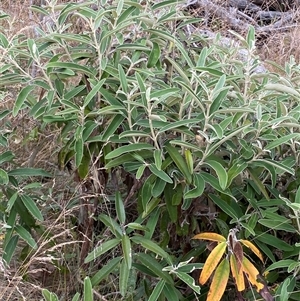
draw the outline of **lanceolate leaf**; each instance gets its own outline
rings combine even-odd
[[[179,153],[176,148],[169,144],[165,146],[165,147],[167,151],[178,168],[184,176],[188,184],[190,184],[192,181],[192,176],[185,161],[181,155]]]
[[[151,172],[161,179],[168,183],[173,183],[173,180],[169,177],[167,173],[162,170],[158,170],[155,165],[156,164],[151,164],[148,166]]]
[[[244,278],[243,269],[238,269],[237,261],[234,255],[231,255],[230,258],[230,264],[232,275],[235,281],[236,286],[238,291],[242,291],[245,289],[245,285]]]
[[[177,277],[181,279],[184,282],[197,293],[200,294],[200,287],[195,284],[195,279],[186,273],[179,271],[176,272]]]
[[[258,271],[252,263],[244,256],[243,261],[243,270],[245,273],[250,283],[256,287],[257,292],[258,292],[263,289],[264,286],[265,285],[259,282],[258,281],[259,272]]]
[[[24,241],[30,246],[35,249],[37,248],[37,245],[31,234],[23,227],[19,225],[18,224],[15,228],[15,230]]]
[[[222,297],[226,288],[229,276],[229,270],[230,270],[229,266],[229,262],[227,259],[223,259],[223,260],[218,267],[215,272],[210,288],[207,299],[207,301],[217,301],[221,300]]]
[[[116,246],[120,243],[120,240],[115,238],[101,244],[100,246],[96,248],[91,252],[88,255],[85,259],[85,263],[91,262],[101,255],[107,252]]]
[[[159,296],[160,296],[164,286],[166,284],[165,280],[161,279],[157,284],[151,294],[148,300],[149,301],[154,301],[158,300]]]
[[[84,280],[84,301],[92,301],[94,300],[92,286],[91,281],[89,277],[86,277]]]
[[[202,285],[204,285],[207,281],[215,269],[222,257],[225,251],[227,245],[226,242],[221,242],[215,247],[208,257],[205,263],[199,279],[199,283]]]
[[[43,221],[43,217],[40,211],[35,202],[32,198],[27,195],[21,195],[21,198],[23,203],[28,210],[33,216],[34,217],[40,221]]]
[[[28,85],[30,86],[25,86],[21,91],[18,96],[14,106],[13,109],[13,116],[16,117],[19,111],[22,107],[26,99],[29,94],[34,88],[34,86]]]
[[[268,144],[265,148],[266,150],[270,150],[276,147],[286,143],[290,140],[296,138],[300,139],[299,138],[300,134],[298,133],[292,133],[288,135],[286,135]]]
[[[214,169],[218,177],[220,186],[223,190],[225,190],[227,185],[228,177],[228,176],[224,168],[219,162],[211,160],[207,161],[204,163],[210,166],[210,167]]]
[[[137,151],[148,149],[151,150],[153,149],[153,146],[149,144],[145,143],[134,143],[136,144],[131,144],[122,146],[114,150],[108,154],[106,155],[105,159],[112,159],[121,155],[125,153]]]
[[[240,242],[247,247],[251,249],[253,253],[255,253],[259,259],[263,262],[264,262],[262,254],[256,246],[251,242],[250,241],[241,239]]]
[[[226,238],[223,236],[216,233],[204,232],[205,233],[201,233],[196,235],[191,239],[199,239],[213,241],[222,242],[226,242]]]
[[[165,251],[157,244],[151,240],[146,238],[142,236],[134,236],[130,239],[135,243],[140,244],[147,250],[151,251],[155,254],[164,258],[168,261],[169,264],[172,264],[172,260],[168,253]]]

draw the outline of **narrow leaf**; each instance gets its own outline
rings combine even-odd
[[[199,279],[199,283],[202,285],[204,285],[207,281],[215,269],[222,257],[225,251],[227,245],[226,242],[221,242],[215,247],[208,257],[205,263]]]
[[[102,280],[107,279],[108,275],[114,271],[119,263],[120,263],[121,257],[116,257],[112,259],[105,265],[92,277],[91,281],[93,286],[95,286],[99,284]]]
[[[128,267],[124,259],[121,263],[120,267],[119,280],[119,289],[120,293],[123,297],[126,295],[127,291],[129,276],[130,272],[130,268],[129,270]]]
[[[229,262],[227,259],[223,259],[223,260],[218,267],[215,272],[209,291],[207,299],[207,301],[217,301],[221,300],[222,297],[226,288],[229,276]]]
[[[162,170],[158,170],[156,166],[154,165],[156,164],[151,164],[148,166],[151,172],[164,181],[168,183],[173,183],[173,180],[169,177],[167,173]]]
[[[19,111],[22,107],[26,99],[29,94],[34,88],[34,86],[30,85],[29,86],[25,86],[21,91],[18,96],[15,102],[13,109],[13,116],[15,117],[18,113]]]
[[[97,247],[91,252],[86,257],[84,262],[86,263],[90,262],[94,260],[101,255],[107,252],[116,246],[120,243],[120,240],[115,238],[101,244],[101,245]]]
[[[32,216],[36,218],[37,220],[42,221],[44,220],[42,215],[34,200],[30,197],[27,195],[21,195],[21,198],[23,203],[28,210],[32,215]]]
[[[124,206],[123,201],[121,195],[119,191],[117,191],[116,194],[115,198],[116,210],[118,219],[121,224],[124,224],[126,219],[126,215]]]
[[[134,143],[136,144],[131,144],[122,146],[114,150],[108,154],[106,155],[105,159],[112,159],[119,156],[129,152],[139,151],[147,149],[152,150],[153,148],[153,146],[149,144],[145,143]]]
[[[259,259],[263,262],[264,262],[262,254],[256,246],[251,242],[250,241],[241,239],[240,242],[247,247],[251,249],[252,252],[256,254]]]
[[[235,283],[239,292],[244,290],[245,288],[245,284],[244,280],[243,269],[238,269],[237,261],[234,255],[231,255],[230,258],[230,264],[232,275],[235,281]]]
[[[169,264],[172,264],[172,260],[168,253],[162,249],[159,245],[151,240],[141,236],[134,236],[130,239],[134,242],[138,244],[140,244],[147,250],[151,251],[155,254],[164,258],[168,261]]]
[[[222,242],[226,242],[226,238],[223,236],[216,233],[204,232],[205,233],[201,233],[196,235],[191,239],[199,239],[213,241]]]
[[[263,284],[259,282],[258,281],[259,272],[258,271],[252,263],[244,256],[243,261],[243,266],[242,268],[251,284],[255,286],[257,291],[258,292],[264,288],[264,284]]]
[[[292,133],[290,134],[289,134],[277,139],[274,141],[268,144],[265,148],[266,150],[270,150],[276,147],[286,143],[292,139],[296,138],[297,136],[299,139],[300,135],[299,133]]]
[[[130,271],[132,264],[132,252],[130,239],[127,235],[123,235],[122,240],[122,248],[124,259],[127,265],[127,267]]]
[[[168,153],[178,168],[184,176],[188,184],[190,184],[192,181],[192,176],[185,161],[181,155],[179,153],[176,148],[169,144],[165,146],[165,147]]]
[[[218,177],[220,186],[223,190],[225,190],[227,185],[228,177],[228,176],[225,169],[224,168],[219,162],[211,160],[207,161],[204,163],[210,166],[210,167],[214,169]]]
[[[200,294],[200,288],[199,286],[195,284],[195,279],[186,273],[180,271],[176,271],[176,274],[178,278],[179,278],[191,288],[197,293]]]
[[[157,301],[159,297],[160,296],[164,286],[166,282],[164,281],[166,280],[161,279],[155,286],[155,287],[150,296],[148,300],[149,301]]]
[[[92,301],[94,300],[93,295],[93,293],[91,281],[89,277],[85,277],[84,282],[84,292],[83,297],[84,295],[84,301]]]
[[[19,225],[17,225],[16,227],[15,225],[15,230],[20,237],[30,246],[34,249],[38,248],[37,247],[37,245],[31,234],[23,227]]]

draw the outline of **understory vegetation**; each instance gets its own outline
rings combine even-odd
[[[187,14],[183,1],[87,1],[72,3],[50,0],[43,6],[31,5],[31,21],[18,31],[13,29],[17,21],[4,10],[0,13],[0,121],[0,149],[1,283],[0,300],[129,300],[173,300],[258,300],[277,301],[300,300],[300,160],[299,156],[300,126],[300,65],[292,55],[284,64],[261,61],[257,53],[255,31],[251,25],[245,34],[230,31],[231,39],[224,40],[220,32],[212,38],[191,30],[189,26],[199,24],[203,19]]]

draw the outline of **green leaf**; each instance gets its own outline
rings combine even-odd
[[[148,166],[148,167],[152,173],[164,181],[168,183],[173,183],[173,180],[169,177],[167,173],[161,170],[158,170],[156,166],[154,165],[156,164],[151,164],[149,165]]]
[[[64,68],[73,70],[77,71],[82,72],[87,75],[89,75],[92,79],[94,76],[94,72],[91,72],[91,69],[87,67],[77,64],[70,62],[64,62],[59,61],[55,62],[49,62],[46,66],[47,69],[58,68]]]
[[[159,129],[159,133],[162,133],[169,130],[178,128],[184,125],[198,124],[201,120],[197,118],[193,118],[195,119],[191,119],[176,121],[171,123],[164,126]]]
[[[16,227],[15,225],[15,230],[18,235],[30,246],[34,249],[37,249],[37,245],[35,241],[31,235],[26,229],[19,225],[17,225]]]
[[[176,271],[175,273],[177,277],[183,281],[185,283],[192,289],[197,293],[200,294],[200,286],[197,286],[195,283],[195,279],[189,275],[185,273],[180,271]]]
[[[159,278],[164,280],[168,283],[172,285],[174,285],[174,283],[172,277],[167,273],[162,271],[163,267],[158,261],[148,254],[144,253],[138,253],[136,256],[137,260],[141,262],[141,264],[142,264],[151,271]]]
[[[155,286],[155,287],[152,292],[148,299],[148,301],[157,301],[162,292],[163,289],[166,283],[165,280],[161,279]]]
[[[166,186],[167,182],[161,179],[162,178],[157,178],[153,187],[152,186],[152,190],[151,192],[153,197],[158,198],[163,192]]]
[[[131,144],[122,146],[114,150],[105,156],[105,159],[112,159],[119,156],[124,154],[125,153],[137,151],[146,150],[152,150],[154,147],[152,145],[145,143],[134,143],[136,144]]]
[[[210,167],[214,169],[218,177],[220,186],[224,191],[226,189],[228,180],[228,176],[225,169],[224,168],[219,162],[211,160],[207,160],[209,161],[205,161],[205,164],[209,165]]]
[[[107,252],[111,249],[118,245],[120,243],[120,239],[114,238],[110,240],[103,243],[101,243],[101,245],[97,247],[91,252],[86,257],[84,262],[86,263],[90,262],[94,260],[101,255]]]
[[[78,140],[77,138],[74,145],[75,157],[75,166],[78,168],[82,161],[84,149],[84,143],[82,137],[78,137]]]
[[[170,145],[171,144],[166,144],[165,147],[168,153],[178,168],[184,176],[188,184],[191,184],[192,180],[192,176],[184,159],[179,153],[176,148]]]
[[[111,217],[104,214],[100,214],[98,217],[99,220],[104,223],[107,228],[119,239],[121,239],[123,235],[123,233],[119,224]]]
[[[292,139],[299,137],[300,137],[300,134],[298,133],[293,133],[289,134],[277,139],[274,141],[268,144],[265,148],[265,150],[270,150],[286,143]]]
[[[205,187],[205,182],[200,174],[196,173],[193,176],[193,183],[195,187],[195,188],[192,189],[188,191],[184,194],[184,199],[195,198],[196,198],[202,195],[204,191]]]
[[[216,87],[213,92],[214,95],[215,93],[213,101],[210,107],[209,114],[209,116],[211,116],[220,108],[223,101],[225,99],[229,89],[229,87],[226,87],[221,89],[217,89],[217,86]],[[217,84],[218,85],[220,82],[222,85],[223,81],[225,84],[226,74],[222,75]]]
[[[88,106],[91,101],[99,91],[100,89],[103,85],[106,79],[103,79],[101,80],[95,85],[94,86],[92,89],[87,95],[84,100],[83,107],[84,107]]]
[[[7,151],[3,153],[0,156],[0,165],[6,162],[10,162],[14,159],[15,155],[10,151]]]
[[[258,222],[259,223],[264,226],[270,229],[279,230],[281,230],[293,233],[297,232],[297,230],[291,224],[283,223],[280,222],[275,220],[265,219],[259,219]]]
[[[51,178],[52,176],[51,174],[47,172],[42,169],[34,168],[19,168],[9,171],[8,174],[10,176],[38,176],[47,177]]]
[[[162,157],[163,155],[161,150],[155,150],[154,153],[154,159],[155,165],[158,170],[161,170],[162,161]]]
[[[120,267],[119,282],[119,289],[120,293],[123,297],[126,295],[127,291],[129,277],[130,271],[128,268],[127,264],[125,260],[122,260]]]
[[[120,78],[121,85],[123,92],[127,94],[128,92],[128,83],[126,77],[126,75],[123,69],[121,64],[118,64],[119,80]]]
[[[72,301],[80,301],[80,295],[78,292],[73,296]]]
[[[37,206],[35,202],[30,196],[26,195],[21,195],[21,198],[23,203],[28,210],[32,215],[34,217],[38,220],[40,221],[44,221],[43,216],[41,212]]]
[[[18,243],[19,235],[15,235],[10,238],[3,251],[3,260],[7,263],[5,264],[9,264],[16,249],[17,243]]]
[[[122,240],[122,248],[124,259],[127,265],[127,267],[130,271],[132,264],[132,252],[130,239],[127,235],[123,235]]]
[[[93,295],[93,291],[91,281],[89,277],[85,277],[84,282],[84,291],[83,295],[84,297],[84,301],[92,301],[94,300]]]
[[[9,178],[7,172],[0,168],[0,185],[7,185],[9,182]]]
[[[295,198],[295,202],[296,204],[300,204],[300,186],[299,186],[296,193]]]
[[[267,233],[261,233],[257,232],[257,234],[255,238],[256,239],[264,243],[272,246],[280,250],[287,251],[293,251],[294,247],[285,242],[285,241],[278,238],[274,236]]]
[[[209,194],[209,198],[211,198],[214,203],[224,212],[232,218],[237,219],[238,219],[238,215],[230,205],[225,201],[221,199],[215,195],[211,194]]]
[[[232,165],[228,171],[227,176],[228,174],[227,188],[231,185],[232,181],[239,175],[241,175],[243,171],[247,168],[248,164],[246,162],[242,162],[238,161]]]
[[[19,94],[15,102],[13,109],[13,115],[15,118],[22,107],[29,94],[35,87],[32,85],[28,85],[23,88]]]
[[[272,264],[267,268],[266,267],[265,273],[275,269],[287,268],[292,264],[298,262],[296,261],[291,259],[287,259],[285,260],[279,260],[279,261]]]
[[[116,257],[112,259],[105,265],[92,277],[91,282],[93,287],[97,285],[103,280],[108,279],[108,275],[114,271],[120,263],[121,257]]]
[[[159,245],[151,240],[141,236],[136,236],[138,235],[131,237],[131,240],[137,244],[139,244],[143,246],[146,249],[153,252],[153,253],[158,255],[167,260],[169,264],[172,264],[172,260],[168,253],[162,249]]]
[[[219,182],[215,177],[208,173],[202,172],[200,174],[206,183],[213,187],[216,190],[220,192],[229,196],[235,200],[235,199],[230,190],[228,189],[223,190],[220,186],[219,183]]]
[[[193,68],[194,66],[194,65],[187,51],[186,50],[184,45],[173,35],[172,35],[166,31],[159,30],[155,29],[146,29],[146,31],[147,31],[163,38],[164,39],[168,40],[173,44],[174,44],[177,49],[178,49],[180,53],[183,57],[187,63],[190,68]]]
[[[46,301],[59,301],[59,300],[56,294],[54,293],[49,292],[47,289],[43,289],[42,292],[42,294]]]
[[[179,301],[179,297],[178,295],[179,293],[177,289],[173,286],[167,283],[165,283],[163,290],[163,292],[165,296],[168,301]]]
[[[256,161],[257,162],[261,163],[259,164],[261,165],[268,169],[268,168],[270,165],[281,171],[279,172],[286,172],[293,175],[295,174],[294,169],[289,167],[289,166],[283,164],[279,162],[273,160],[263,159],[255,159],[251,162],[253,162],[255,166]]]
[[[148,59],[147,68],[151,68],[154,67],[161,56],[161,52],[158,43],[154,42],[151,43],[153,44],[151,52]]]
[[[259,249],[260,250],[273,262],[276,262],[276,260],[273,253],[267,245],[261,242],[257,239],[256,238],[255,243]]]
[[[116,208],[117,215],[118,219],[121,224],[124,224],[126,219],[126,215],[124,206],[123,201],[121,197],[121,195],[119,191],[117,191],[116,194],[115,198]]]
[[[270,198],[264,184],[263,184],[259,178],[256,174],[256,171],[252,168],[248,167],[248,169],[247,169],[253,181],[256,185],[257,187],[261,192],[265,198],[269,200]]]

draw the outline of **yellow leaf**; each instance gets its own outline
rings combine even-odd
[[[227,239],[223,236],[216,233],[204,232],[206,233],[201,233],[194,236],[192,239],[199,239],[213,241],[221,242],[225,242],[226,240]]]
[[[258,271],[252,263],[245,257],[243,259],[243,266],[242,268],[251,284],[255,286],[257,291],[258,292],[259,292],[264,288],[264,284],[263,284],[259,282],[258,281],[259,272]]]
[[[223,259],[223,260],[218,267],[215,272],[210,288],[207,299],[207,301],[217,301],[221,300],[222,297],[226,288],[229,276],[229,262],[227,259]]]
[[[226,247],[226,242],[222,242],[215,247],[208,257],[204,265],[199,279],[199,283],[203,285],[204,284],[205,284],[218,264],[222,257],[225,251]]]
[[[252,243],[250,241],[241,239],[240,242],[247,247],[251,249],[253,253],[255,253],[258,258],[263,262],[264,262],[262,254],[256,246]]]
[[[238,266],[236,258],[234,255],[231,255],[230,258],[230,263],[232,275],[234,278],[237,288],[238,291],[240,292],[244,290],[245,288],[245,284],[244,280],[243,269],[239,269]]]

